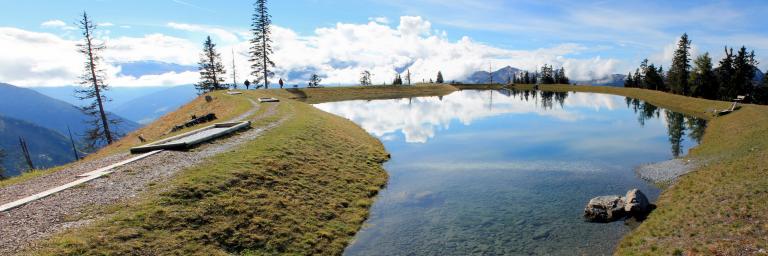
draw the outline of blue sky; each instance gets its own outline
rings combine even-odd
[[[510,65],[531,70],[546,63],[566,67],[572,77],[579,79],[596,78],[612,73],[626,73],[645,57],[664,65],[668,64],[673,44],[684,31],[690,34],[696,53],[711,52],[718,60],[723,45],[745,46],[756,51],[764,69],[768,63],[768,22],[763,16],[768,10],[768,1],[557,1],[382,0],[335,1],[315,0],[269,1],[277,33],[278,75],[297,83],[310,73],[320,73],[327,83],[350,83],[362,69],[372,70],[383,81],[401,68],[410,67],[425,78],[439,70],[444,70],[448,79],[461,79],[475,70]],[[149,1],[78,0],[62,1],[28,0],[24,1],[3,1],[4,11],[0,24],[11,48],[26,43],[30,33],[40,37],[52,36],[61,44],[71,44],[78,39],[77,31],[71,29],[79,13],[86,9],[98,23],[103,23],[101,36],[114,51],[105,54],[117,86],[165,85],[194,82],[192,74],[181,75],[177,71],[164,77],[129,77],[120,73],[120,64],[128,62],[157,61],[194,66],[199,43],[210,33],[223,49],[225,60],[231,62],[231,51],[235,51],[236,66],[243,75],[248,68],[246,52],[252,1],[161,0]],[[73,68],[52,68],[53,63],[76,63],[76,55],[54,60],[42,56],[30,57],[24,67],[4,68],[0,65],[0,81],[14,82],[27,86],[64,84],[78,71]],[[30,53],[0,60],[0,64],[14,62],[36,53],[32,48]],[[17,52],[24,52],[24,47],[17,47]],[[146,54],[130,52],[129,48]]]

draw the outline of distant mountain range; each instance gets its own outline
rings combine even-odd
[[[1,145],[7,154],[14,156],[20,154],[18,140],[20,134],[28,141],[30,152],[40,160],[41,166],[49,167],[73,160],[71,147],[68,142],[67,135],[69,126],[77,142],[82,141],[86,132],[90,127],[86,122],[91,119],[71,104],[49,97],[30,89],[22,88],[0,82],[0,114],[3,118],[4,128],[0,134]],[[112,113],[108,113],[111,119],[120,120],[120,124],[113,129],[121,133],[127,133],[141,127],[138,123],[131,121]]]
[[[167,88],[163,90],[153,92],[131,100],[110,110],[119,115],[144,125],[149,123],[169,112],[173,111],[197,97],[197,92],[193,85],[186,85]]]
[[[20,148],[19,137],[23,137],[26,141],[29,149],[32,160],[36,168],[48,168],[68,163],[75,160],[74,154],[72,150],[71,144],[68,138],[56,131],[49,129],[24,121],[8,117],[0,116],[0,148],[5,150],[6,156],[2,162],[2,165],[6,171],[3,175],[8,177],[17,175],[28,168],[21,152]]]
[[[150,87],[110,87],[105,96],[112,100],[105,105],[105,108],[110,111],[134,99],[170,88],[171,87],[155,86]],[[60,86],[56,87],[33,87],[29,88],[52,98],[60,100],[76,106],[84,105],[86,103],[78,99],[74,91],[79,87],[73,86]]]
[[[66,102],[49,97],[30,89],[13,86],[8,84],[0,83],[0,115],[26,121],[33,124],[56,131],[62,134],[67,134],[67,125],[71,128],[72,132],[79,135],[85,134],[85,131],[89,129],[87,122],[91,118],[84,114],[76,107]],[[118,131],[123,133],[133,131],[141,126],[137,123],[126,119],[112,113],[108,113],[109,116],[122,122],[117,128]]]
[[[573,83],[588,85],[615,86],[623,86],[626,75],[614,74],[603,78],[583,81],[572,80]],[[509,66],[507,66],[496,71],[492,72],[493,82],[496,83],[507,83],[511,78],[520,73],[524,71],[523,70]],[[488,83],[490,80],[489,71],[477,71],[468,77],[464,82],[472,84],[479,83]]]
[[[493,83],[507,83],[509,80],[523,70],[509,66],[507,66],[496,71],[492,72]],[[464,83],[477,84],[490,83],[490,76],[488,71],[477,71],[465,79]]]
[[[185,85],[170,87],[163,86],[141,87],[112,87],[107,91],[106,96],[113,100],[104,105],[107,110],[127,119],[143,125],[151,122],[168,112],[172,111],[193,99],[197,96],[197,92],[193,85]],[[38,87],[30,88],[46,95],[69,103],[77,106],[86,104],[86,102],[80,100],[75,96],[74,91],[77,87],[73,86],[64,86],[60,87]]]

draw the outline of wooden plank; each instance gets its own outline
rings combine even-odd
[[[87,173],[88,175],[84,176],[80,175],[81,178],[66,184],[56,187],[47,190],[3,205],[0,205],[0,212],[4,212],[26,204],[46,197],[65,190],[104,176],[114,172],[114,168],[133,162],[137,161],[161,152],[163,150],[159,150],[150,152],[121,162],[107,167],[98,169],[94,171]]]
[[[235,132],[250,127],[251,121],[244,121],[246,122],[220,123],[216,124],[197,130],[189,132],[143,146],[131,148],[130,152],[136,154],[162,149],[171,150],[185,150],[193,147],[197,145]]]

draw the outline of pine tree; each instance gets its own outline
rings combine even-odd
[[[251,42],[250,54],[251,52],[252,71],[251,75],[257,77],[257,80],[263,80],[263,87],[268,90],[269,78],[275,75],[270,69],[276,67],[270,56],[273,54],[271,34],[271,15],[269,15],[267,5],[267,0],[256,0],[255,7],[255,12],[252,21],[252,30],[254,37]]]
[[[716,70],[716,73],[718,81],[718,91],[717,98],[721,100],[728,100],[733,99],[732,92],[734,91],[733,87],[734,87],[733,83],[735,74],[733,49],[731,48],[725,47],[725,55],[723,59],[719,62],[719,66]]]
[[[312,74],[309,81],[308,86],[310,88],[316,88],[320,87],[320,84],[322,80],[317,74]]]
[[[438,71],[437,77],[435,82],[439,84],[440,84],[444,83],[444,79],[442,74],[441,71]]]
[[[697,97],[701,97],[709,99],[715,99],[717,92],[717,86],[715,74],[712,69],[713,67],[712,60],[708,53],[698,56],[693,62],[693,68],[690,75],[688,83],[691,89],[691,96]]]
[[[406,77],[407,85],[411,85],[411,74],[409,69],[407,69]]]
[[[543,84],[554,84],[555,82],[555,78],[553,70],[553,67],[548,65],[544,65],[541,70],[540,78],[540,82]]]
[[[629,88],[634,87],[634,82],[631,71],[627,76],[624,83],[624,87],[625,87]]]
[[[238,87],[237,80],[237,74],[235,62],[235,58],[234,49],[232,49],[232,86],[235,91]]]
[[[557,82],[559,84],[570,84],[569,78],[566,76],[564,68],[565,67],[561,67],[558,72],[558,78],[559,78]]]
[[[669,83],[671,91],[676,94],[686,95],[690,95],[690,88],[688,83],[690,68],[690,54],[691,42],[688,38],[688,35],[684,33],[681,37],[679,41],[673,57],[672,64],[669,71]]]
[[[768,74],[763,77],[763,81],[761,83],[755,90],[755,103],[762,104],[768,104]]]
[[[361,86],[368,86],[372,85],[371,74],[368,70],[363,70],[365,71],[361,72],[360,83]]]
[[[733,85],[733,89],[729,96],[732,99],[740,95],[748,96],[753,94],[755,84],[753,83],[753,79],[756,72],[756,67],[758,63],[755,59],[754,51],[750,52],[747,51],[746,47],[742,46],[739,50],[735,57],[733,65],[734,69]]]
[[[663,67],[656,68],[654,64],[649,64],[645,69],[646,71],[643,77],[644,81],[643,82],[645,89],[656,90],[664,90],[664,82],[662,74],[663,72]]]
[[[659,67],[656,73],[657,73],[658,77],[658,82],[656,88],[656,90],[663,91],[667,91],[670,89],[666,86],[667,82],[667,77],[665,74],[663,66],[659,66]]]
[[[107,115],[104,106],[108,99],[103,93],[109,89],[108,85],[104,82],[105,72],[100,66],[102,59],[99,53],[106,49],[104,42],[98,42],[94,35],[97,26],[84,11],[79,24],[83,37],[83,42],[78,44],[79,50],[86,58],[84,74],[80,76],[82,88],[75,91],[79,100],[92,100],[90,104],[85,106],[79,107],[81,111],[92,118],[89,122],[92,128],[86,132],[86,142],[90,150],[94,150],[105,142],[111,145],[120,135],[111,129],[110,126],[115,126],[120,122],[117,120],[110,120]]]
[[[226,86],[223,86],[225,70],[221,60],[221,54],[216,51],[216,44],[213,43],[210,36],[208,36],[203,45],[203,50],[200,56],[199,66],[200,80],[195,86],[198,91],[202,94],[216,90],[226,89]]]
[[[523,78],[524,79],[523,83],[526,84],[531,84],[531,77],[529,72],[525,70]]]
[[[401,74],[396,74],[396,75],[393,81],[393,85],[402,85],[403,83],[402,79],[400,75]]]

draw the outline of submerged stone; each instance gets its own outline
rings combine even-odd
[[[584,210],[584,217],[590,221],[597,222],[608,222],[616,220],[624,216],[625,212],[625,203],[623,198],[616,195],[610,196],[601,196],[591,199]]]

